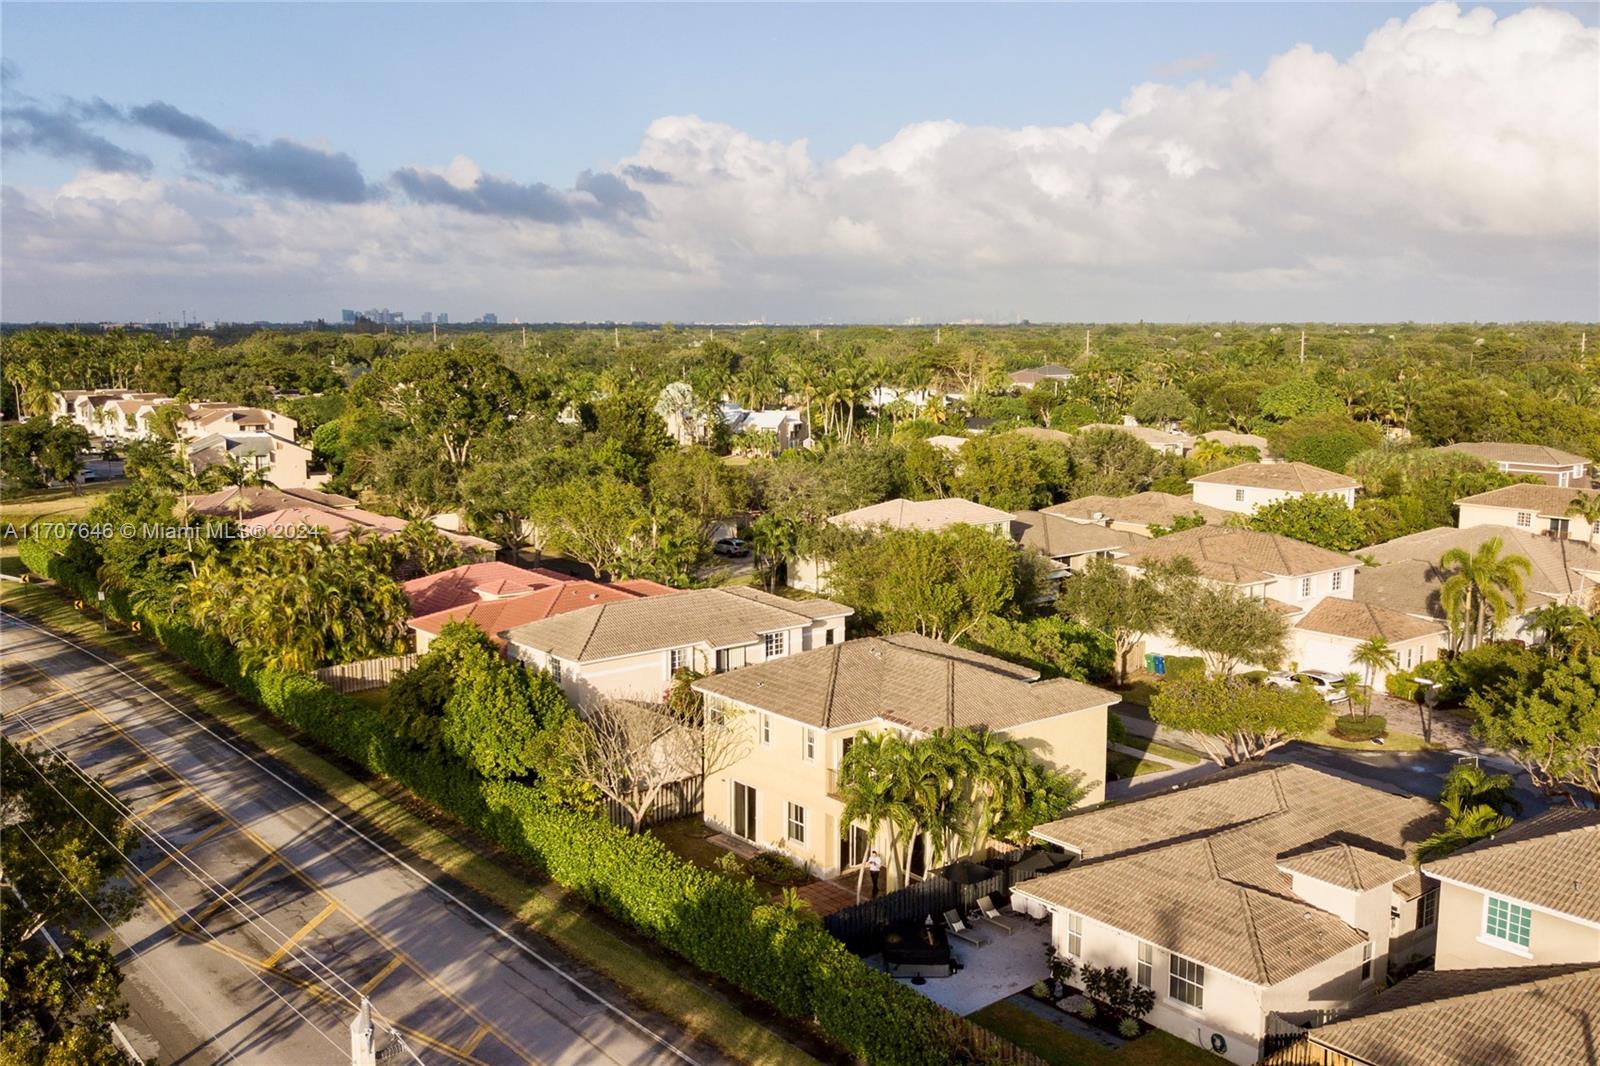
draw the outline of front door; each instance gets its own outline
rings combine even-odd
[[[733,828],[734,834],[744,839],[754,842],[756,838],[756,789],[739,782],[733,782]]]
[[[848,836],[840,840],[840,870],[854,867],[865,861],[868,851],[867,832],[859,826],[851,825]]]

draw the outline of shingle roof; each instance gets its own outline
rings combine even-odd
[[[1532,818],[1424,867],[1429,873],[1592,922],[1600,922],[1600,812],[1558,807]]]
[[[1092,521],[1095,514],[1101,514],[1111,520],[1137,524],[1170,526],[1177,517],[1199,514],[1210,524],[1219,525],[1229,519],[1229,513],[1208,505],[1198,504],[1190,497],[1155,491],[1146,491],[1123,497],[1099,495],[1085,497],[1043,508],[1045,513],[1080,521]]]
[[[1530,592],[1551,596],[1566,596],[1590,584],[1575,571],[1581,570],[1600,571],[1600,551],[1580,541],[1555,539],[1501,526],[1475,526],[1466,528],[1436,527],[1369,547],[1360,553],[1377,561],[1379,574],[1393,563],[1407,560],[1425,563],[1431,570],[1446,552],[1457,547],[1472,551],[1491,538],[1499,537],[1503,555],[1516,554],[1529,559],[1533,569],[1525,584]],[[1431,575],[1426,575],[1428,598],[1436,604],[1437,588],[1445,575],[1434,569]],[[1354,595],[1365,600],[1358,580]],[[1363,575],[1374,573],[1370,567],[1362,571]],[[1529,607],[1537,603],[1530,597]]]
[[[1522,465],[1542,465],[1556,467],[1568,467],[1590,461],[1573,453],[1541,445],[1501,442],[1464,442],[1446,446],[1443,450],[1461,452],[1479,457],[1494,462],[1512,463]]]
[[[1033,511],[1019,511],[1014,514],[1016,527],[1020,529],[1020,541],[1024,546],[1034,548],[1053,558],[1064,558],[1093,552],[1130,549],[1145,542],[1145,538],[1127,531],[1110,529],[1097,523],[1076,522],[1049,512]]]
[[[715,648],[754,643],[764,633],[796,627],[816,619],[846,617],[853,609],[827,600],[789,601],[752,588],[713,588],[605,604],[514,627],[506,635],[510,642],[545,651],[569,661],[583,662],[675,647],[702,644]]]
[[[1362,1062],[1394,1066],[1568,1066],[1597,1061],[1596,1032],[1600,1030],[1600,963],[1425,971],[1404,980],[1332,1022],[1310,1032],[1311,1042]]]
[[[1413,846],[1439,826],[1436,806],[1303,766],[1257,765],[1144,799],[1088,811],[1036,827],[1033,835],[1078,850],[1083,857],[1072,867],[1027,883],[1015,890],[1119,928],[1183,956],[1259,984],[1273,984],[1366,940],[1365,934],[1294,896],[1285,866],[1337,884],[1372,887],[1408,877]]]
[[[965,499],[955,498],[916,501],[897,498],[833,516],[828,520],[833,524],[863,528],[886,526],[895,529],[939,530],[961,523],[976,524],[1009,523],[1012,514]]]
[[[402,519],[365,510],[357,507],[330,509],[307,503],[292,506],[247,517],[241,524],[241,529],[269,535],[289,535],[309,529],[324,528],[334,537],[341,537],[355,530],[367,530],[382,535],[401,532],[408,523]],[[498,546],[482,538],[441,529],[440,533],[454,545],[481,550],[492,550]]]
[[[401,587],[410,601],[413,616],[429,615],[453,607],[478,601],[477,587],[497,581],[513,582],[530,587],[544,587],[561,582],[544,574],[495,561],[464,565],[404,582]]]
[[[1355,564],[1350,557],[1280,535],[1235,527],[1206,525],[1171,534],[1148,542],[1120,561],[1129,565],[1141,565],[1153,561],[1169,561],[1181,557],[1191,558],[1203,577],[1231,584],[1257,583],[1275,577],[1298,576],[1351,567]]]
[[[1329,492],[1360,487],[1360,482],[1350,477],[1300,462],[1258,463],[1243,464],[1191,478],[1190,483],[1227,485],[1312,493]]]
[[[1327,596],[1294,625],[1297,629],[1363,641],[1379,637],[1394,643],[1440,633],[1444,628],[1438,623],[1417,618],[1409,614],[1379,605]]]
[[[952,725],[1002,729],[1085,709],[1110,706],[1118,697],[1104,690],[1065,678],[1037,682],[1038,672],[1007,661],[908,633],[887,637],[858,639],[701,679],[695,689],[828,729],[882,719],[925,731]]]
[[[1563,487],[1547,484],[1515,484],[1455,500],[1458,505],[1468,504],[1531,511],[1546,515],[1561,517],[1566,515],[1569,507],[1576,498],[1590,498],[1600,495],[1600,491],[1576,487]]]

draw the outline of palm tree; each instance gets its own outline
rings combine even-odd
[[[1356,646],[1351,655],[1352,662],[1364,669],[1366,689],[1364,700],[1364,712],[1369,716],[1376,677],[1379,671],[1395,669],[1399,662],[1395,651],[1381,634]]]
[[[1508,827],[1522,807],[1513,794],[1514,782],[1511,776],[1503,773],[1489,773],[1476,763],[1459,763],[1449,773],[1438,800],[1444,811],[1445,828],[1425,839],[1419,847],[1418,856],[1421,861],[1433,860]]]
[[[1540,634],[1541,643],[1547,654],[1555,659],[1573,653],[1574,647],[1582,642],[1579,631],[1591,623],[1590,617],[1582,609],[1570,604],[1551,603],[1540,607],[1530,613],[1526,629]]]
[[[838,768],[834,792],[845,802],[839,820],[841,837],[847,839],[852,827],[858,824],[864,827],[869,848],[874,846],[881,829],[901,816],[902,805],[896,796],[896,765],[903,743],[895,733],[862,733],[853,739]],[[860,901],[865,862],[858,866],[855,900]]]
[[[245,463],[234,456],[229,456],[222,462],[207,469],[217,471],[210,477],[235,489],[235,499],[238,521],[243,521],[246,504],[246,487],[262,487],[269,484],[265,470],[259,466]]]
[[[1505,622],[1514,609],[1521,612],[1526,602],[1524,579],[1530,575],[1532,567],[1528,558],[1517,555],[1502,556],[1503,542],[1500,537],[1489,537],[1473,551],[1453,547],[1440,558],[1439,571],[1454,571],[1443,583],[1440,595],[1453,633],[1460,633],[1470,638],[1469,647],[1475,647],[1482,642],[1487,634]]]
[[[1564,514],[1573,517],[1579,517],[1589,524],[1587,542],[1592,549],[1595,545],[1597,537],[1600,532],[1600,492],[1591,492],[1575,496],[1570,502]]]

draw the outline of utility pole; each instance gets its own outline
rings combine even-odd
[[[437,322],[432,327],[432,340],[436,346],[438,338],[437,329]]]
[[[521,329],[521,346],[524,351],[527,347],[527,336],[526,325],[523,325]]]
[[[1303,367],[1305,360],[1306,330],[1302,329],[1300,336],[1300,341],[1299,360],[1302,367]]]
[[[1084,357],[1088,357],[1090,353],[1090,344],[1091,330],[1086,328],[1085,332]]]
[[[372,1020],[370,1000],[363,995],[357,1014],[350,1027],[351,1047],[351,1066],[377,1066],[377,1053],[374,1028]]]
[[[614,326],[614,350],[620,351],[620,327]]]
[[[942,344],[942,326],[936,326],[936,335],[935,342],[936,346]]]
[[[1586,330],[1580,334],[1580,359],[1586,355]]]

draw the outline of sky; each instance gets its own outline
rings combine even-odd
[[[204,319],[298,321],[372,307],[537,321],[839,322],[1221,320],[1600,320],[1600,6],[1320,4],[849,5],[7,4],[0,8],[4,135],[0,169],[0,317],[6,321]]]

